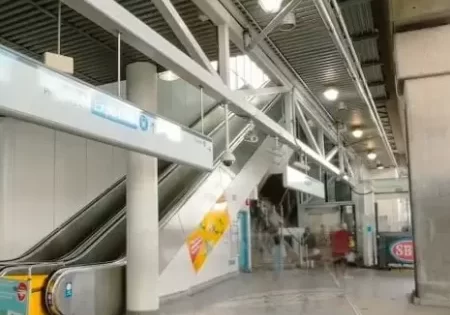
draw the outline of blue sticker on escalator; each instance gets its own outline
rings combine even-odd
[[[72,296],[72,282],[71,284],[70,282],[66,284],[65,291],[65,297],[67,298],[71,298]]]

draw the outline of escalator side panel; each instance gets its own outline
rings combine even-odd
[[[185,241],[186,237],[198,226],[206,212],[212,210],[217,200],[232,181],[234,174],[232,174],[221,165],[209,174],[207,178],[196,191],[183,205],[171,219],[165,224],[160,226],[159,249],[159,270],[162,272]]]

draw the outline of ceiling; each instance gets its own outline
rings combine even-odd
[[[366,130],[363,141],[352,144],[354,151],[364,153],[370,147],[376,148],[383,164],[390,165],[388,155],[384,152],[382,143],[370,118],[366,105],[359,96],[342,58],[311,0],[304,0],[295,10],[297,24],[296,29],[286,32],[275,29],[269,36],[269,42],[304,81],[310,89],[323,103],[336,120],[343,120],[350,129],[352,125],[362,125]],[[61,53],[75,58],[75,76],[94,85],[106,84],[117,80],[117,38],[63,4],[62,8]],[[58,0],[0,0],[0,43],[36,59],[40,60],[45,51],[57,52],[57,22]],[[384,73],[379,51],[380,36],[375,27],[371,0],[341,0],[340,5],[355,47],[360,60],[380,117],[394,153],[396,146],[386,106],[387,96]],[[190,0],[171,0],[174,5],[198,41],[210,60],[217,60],[217,41],[216,28],[211,22],[199,19],[200,11]],[[163,18],[149,0],[118,0],[123,6],[182,50],[185,50]],[[232,0],[242,13],[257,27],[263,27],[274,17],[261,10],[256,0]],[[322,98],[322,93],[327,86],[337,87],[340,91],[340,101],[344,102],[347,110],[339,112],[337,102],[331,103]],[[134,49],[124,44],[122,50],[123,67],[129,63],[149,59]],[[231,45],[232,54],[240,53],[235,46]],[[351,145],[353,140],[349,137],[347,143]]]

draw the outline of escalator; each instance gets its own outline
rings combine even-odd
[[[124,180],[120,179],[82,209],[28,250],[20,256],[13,259],[0,261],[0,268],[21,264],[33,264],[37,262],[48,262],[55,261],[77,249],[82,250],[78,246],[86,241],[97,230],[106,222],[112,219],[123,207],[125,203],[125,189]]]
[[[63,260],[49,264],[42,264],[33,266],[33,275],[43,278],[62,267],[106,262],[120,259],[112,264],[123,264],[121,259],[125,252],[125,235],[126,231],[125,210],[124,205],[121,210],[98,230],[94,234],[88,241],[81,245],[85,251],[77,251],[65,256]],[[173,166],[168,167],[159,179],[159,198],[160,218],[164,218],[177,204],[182,203],[184,199],[204,177],[205,173],[194,168],[185,166]],[[225,147],[225,137],[222,108],[217,107],[208,114],[206,129],[210,130],[209,134],[214,140],[215,161],[220,161],[220,153]],[[247,130],[247,120],[230,114],[230,137],[235,139],[234,143],[235,147],[242,139]],[[278,108],[271,116],[281,116],[280,106],[274,106],[279,97],[272,99],[268,104],[269,97],[259,99],[255,106],[271,113],[273,109]],[[2,272],[2,276],[19,276],[27,274],[27,266],[17,266],[7,268]],[[47,302],[52,305],[58,300],[54,294],[47,294]],[[41,291],[36,297],[32,294],[32,299],[42,299]],[[52,288],[57,282],[52,280],[48,282]],[[244,155],[248,158],[248,148]],[[238,160],[236,166],[243,162]],[[126,185],[123,179],[122,186]],[[123,297],[119,296],[118,301]]]
[[[110,248],[117,253],[117,260],[109,262],[64,268],[59,269],[50,276],[46,293],[46,303],[50,314],[123,314],[125,306],[124,295],[124,265],[126,264],[125,251],[119,252],[116,244]],[[175,190],[170,190],[167,194],[171,201],[165,208],[160,207],[160,273],[165,269],[178,250],[183,246],[185,239],[181,237],[167,237],[166,233],[174,233],[174,225],[170,219],[178,220],[175,216],[182,215],[184,205],[188,199],[194,195],[197,189],[208,175],[196,170],[197,175],[189,181],[188,189],[180,193]],[[261,145],[264,135],[259,135],[261,140],[257,143],[243,142],[246,129],[247,121],[240,119],[230,120],[230,129],[232,133],[232,146],[237,160],[231,169],[236,175],[243,169],[245,164],[253,155]],[[281,106],[274,106],[276,102],[272,102],[263,108],[269,117],[277,121],[281,118]],[[74,291],[71,299],[65,298],[65,287],[69,282]],[[220,160],[221,154],[215,153],[215,168],[222,168]],[[123,229],[121,233],[125,234],[125,223],[123,226],[111,231],[112,235]],[[217,148],[215,152],[223,152],[224,142],[221,147]],[[107,240],[111,236],[107,233],[103,236]],[[125,243],[125,235],[121,241]],[[107,286],[108,290],[101,290]],[[186,167],[179,166],[180,170]]]

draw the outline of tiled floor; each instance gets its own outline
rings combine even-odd
[[[448,309],[418,307],[408,304],[407,296],[413,289],[412,271],[396,271],[386,272],[367,270],[360,270],[352,269],[349,278],[335,277],[330,273],[322,270],[307,271],[301,270],[285,270],[277,280],[271,271],[262,271],[249,274],[242,274],[237,277],[217,285],[193,296],[187,297],[162,305],[160,314],[233,315],[262,315],[267,314],[286,315],[290,314],[311,315],[381,315],[446,315],[450,314]]]

